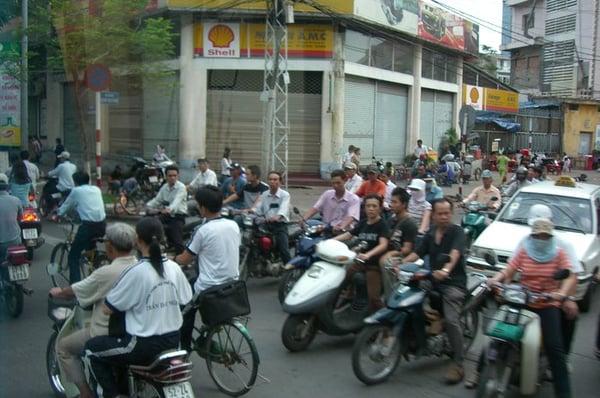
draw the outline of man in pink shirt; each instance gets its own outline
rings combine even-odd
[[[321,213],[323,222],[327,223],[332,229],[333,234],[336,235],[350,229],[353,224],[360,219],[360,200],[357,195],[350,192],[345,189],[345,172],[342,170],[334,170],[331,174],[331,183],[333,188],[324,192],[313,207],[306,212],[303,217],[303,221],[308,219],[318,213]]]

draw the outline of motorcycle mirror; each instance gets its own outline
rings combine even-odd
[[[486,253],[484,256],[484,258],[489,265],[495,266],[496,264],[496,258],[490,253]]]
[[[499,198],[494,196],[489,199],[492,201],[497,201],[498,199]]]
[[[553,279],[556,280],[562,280],[566,279],[570,277],[571,271],[567,269],[563,269],[556,271],[553,275]]]
[[[293,210],[294,214],[299,215],[300,213],[299,209],[297,207],[293,207]]]

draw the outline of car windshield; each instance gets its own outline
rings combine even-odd
[[[530,208],[536,204],[543,204],[551,208],[553,216],[553,222],[557,230],[561,230],[585,233],[592,233],[592,219],[591,202],[586,199],[568,197],[526,192],[521,192],[510,202],[499,217],[499,221],[526,225]]]

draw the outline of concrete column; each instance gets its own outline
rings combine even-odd
[[[459,57],[457,61],[457,76],[456,83],[457,81],[458,90],[454,98],[453,121],[453,125],[459,138],[462,133],[460,130],[460,110],[462,106],[463,90],[463,74],[464,72],[463,67],[464,63],[462,57]]]
[[[334,46],[334,69],[332,73],[325,73],[323,88],[323,102],[324,106],[329,112],[327,115],[330,122],[329,126],[324,122],[322,122],[321,164],[321,177],[325,179],[329,178],[329,173],[341,165],[341,156],[344,151],[343,147],[344,125],[345,87],[345,79],[343,55],[343,38],[341,33],[336,32]],[[333,84],[331,99],[329,92],[330,88],[329,84]]]
[[[206,70],[194,62],[193,52],[194,27],[192,13],[181,16],[181,28],[180,87],[179,134],[179,163],[182,169],[192,168],[197,158],[205,156],[206,136],[206,111],[207,77]],[[188,176],[182,173],[182,179],[186,180]]]
[[[406,154],[410,154],[416,145],[417,141],[420,137],[420,126],[421,104],[421,84],[422,62],[422,45],[416,45],[412,48],[414,49],[413,70],[413,85],[410,90],[410,101],[408,109],[408,129],[406,150]]]

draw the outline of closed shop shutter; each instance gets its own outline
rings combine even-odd
[[[405,156],[406,132],[407,96],[407,89],[401,86],[378,83],[377,90],[374,143],[374,155],[377,159],[381,159],[395,163],[401,163]]]
[[[420,131],[417,137],[422,140],[424,145],[429,146],[436,147],[436,143],[434,141],[434,126],[435,122],[434,105],[434,92],[430,90],[422,90],[421,99],[420,127]]]
[[[209,86],[207,98],[207,128],[206,153],[214,168],[218,169],[224,148],[229,147],[232,151],[232,159],[245,165],[261,164],[264,103],[259,99],[263,86],[263,73],[259,71],[239,71],[211,70],[209,74]],[[321,110],[322,72],[290,72],[290,81],[288,100],[290,130],[288,146],[288,161],[289,173],[318,173],[320,158],[319,150],[321,135]]]
[[[430,146],[437,150],[441,140],[448,129],[452,128],[453,124],[453,99],[454,94],[449,93],[423,89],[421,99],[421,114],[420,119],[421,131],[419,136],[425,145]]]
[[[435,111],[435,137],[436,145],[438,145],[442,137],[444,137],[448,129],[452,128],[453,124],[453,94],[442,92],[436,92]]]
[[[362,159],[370,160],[373,155],[374,119],[375,109],[375,85],[373,81],[354,77],[346,76],[345,80],[344,131],[344,143],[343,150],[346,151],[349,145],[353,145],[361,149]]]

